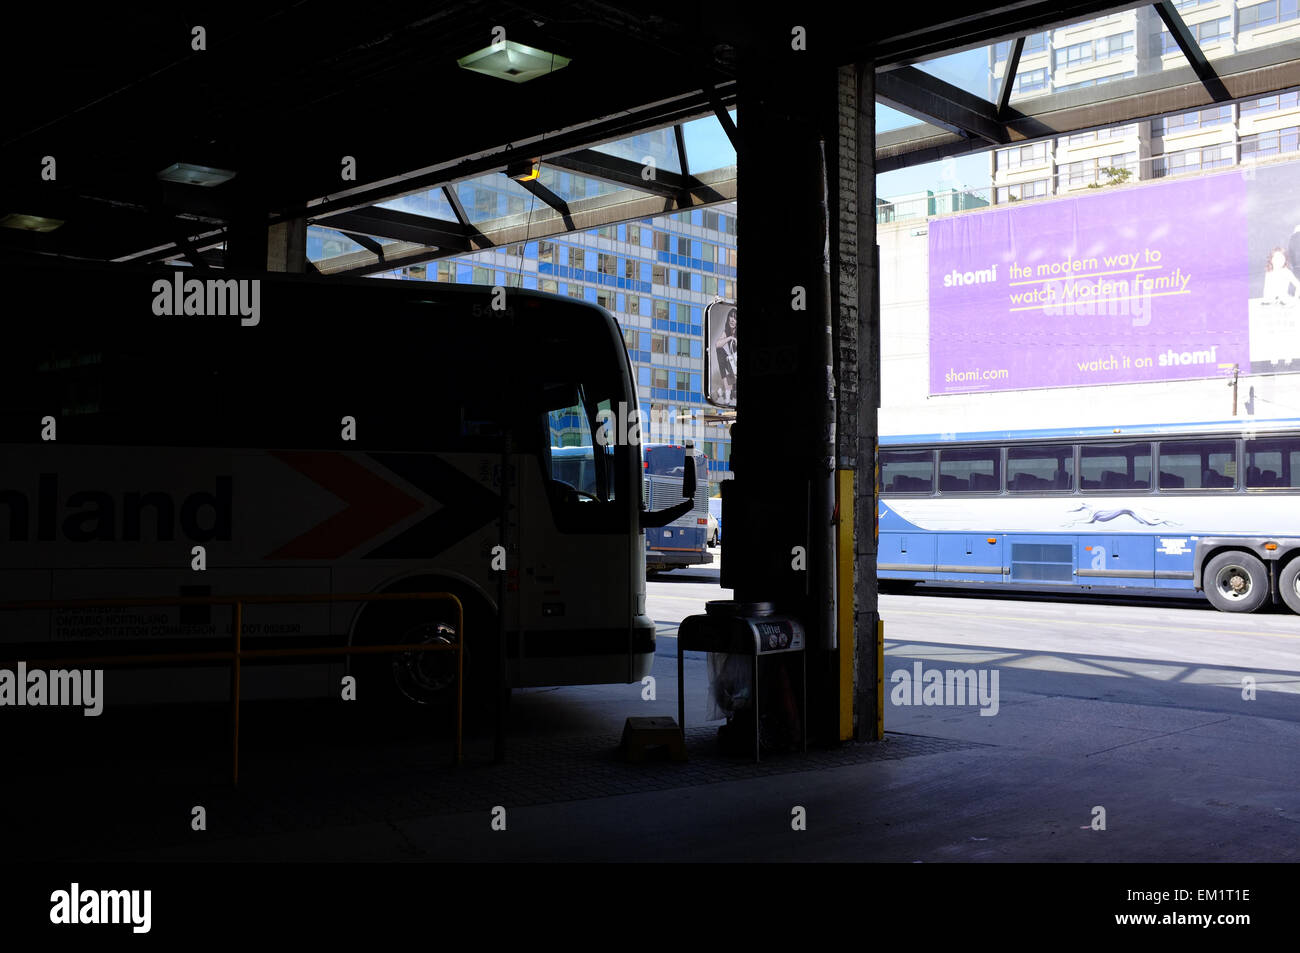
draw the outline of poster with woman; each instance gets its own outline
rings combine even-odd
[[[715,406],[732,408],[736,406],[737,341],[736,337],[737,309],[734,303],[718,301],[708,307],[705,316],[706,360],[706,388],[708,401]]]

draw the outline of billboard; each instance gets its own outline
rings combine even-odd
[[[737,318],[736,304],[732,302],[716,301],[708,307],[705,314],[706,368],[706,397],[709,403],[721,407],[734,408],[736,404],[737,340],[736,336]]]
[[[1300,371],[1300,286],[1292,269],[1300,247],[1300,163],[1293,162],[1127,188],[1090,191],[1074,197],[929,222],[930,394],[943,394],[1202,378],[1222,375],[1236,365],[1245,372]]]

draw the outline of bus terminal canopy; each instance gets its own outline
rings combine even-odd
[[[874,63],[878,97],[921,121],[878,136],[877,172],[1033,137],[1045,137],[1300,85],[1297,67],[1282,44],[1208,54],[1173,6],[1081,0],[975,3],[948,10],[907,6],[800,8],[795,25],[779,24],[736,0],[706,4],[668,2],[649,14],[629,0],[542,2],[526,8],[501,0],[461,0],[433,5],[398,0],[378,8],[363,5],[323,17],[312,7],[284,2],[263,5],[259,21],[214,8],[201,26],[179,22],[168,4],[146,2],[125,30],[117,10],[92,11],[58,27],[61,54],[53,66],[40,43],[16,43],[1,65],[14,89],[28,89],[31,75],[52,76],[39,93],[10,99],[0,154],[0,248],[109,261],[183,261],[197,267],[265,268],[267,231],[311,224],[347,236],[339,253],[310,267],[331,274],[357,274],[735,199],[736,104],[743,101],[746,75],[770,68],[773,54],[803,49],[817,66]],[[1169,35],[1156,68],[1106,85],[1039,96],[1016,88],[1019,55],[1037,31],[1140,5]],[[986,96],[942,79],[941,58],[961,51],[1004,49],[1006,62]],[[499,38],[531,57],[508,76],[479,71]],[[47,36],[52,26],[39,7],[15,13],[9,36]],[[472,200],[486,183],[502,197],[494,209]]]

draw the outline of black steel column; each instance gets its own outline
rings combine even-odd
[[[828,241],[824,187],[830,179],[824,157],[836,133],[836,71],[803,50],[780,49],[752,51],[740,61],[738,197],[743,205],[738,234],[738,425],[733,429],[733,484],[727,491],[728,556],[724,563],[725,585],[734,585],[738,601],[770,601],[802,618],[809,637],[808,679],[810,735],[816,743],[837,741],[838,686],[834,628],[826,600],[834,600],[834,566],[827,547],[834,529],[826,509],[833,464],[828,451],[836,419],[828,406]],[[835,245],[829,248],[833,276]],[[837,216],[832,196],[830,218]]]

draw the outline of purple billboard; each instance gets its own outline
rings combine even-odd
[[[1222,364],[1250,371],[1253,356],[1266,363],[1300,356],[1258,353],[1289,337],[1283,348],[1295,350],[1295,338],[1263,325],[1294,323],[1300,298],[1264,303],[1259,286],[1267,262],[1250,258],[1256,245],[1288,242],[1287,208],[1266,236],[1250,234],[1248,205],[1258,204],[1255,192],[1267,188],[1272,196],[1296,194],[1297,164],[1287,164],[1287,171],[1255,169],[1121,189],[1101,189],[1070,198],[936,220],[929,223],[930,394],[940,394],[1197,378],[1223,375]]]

